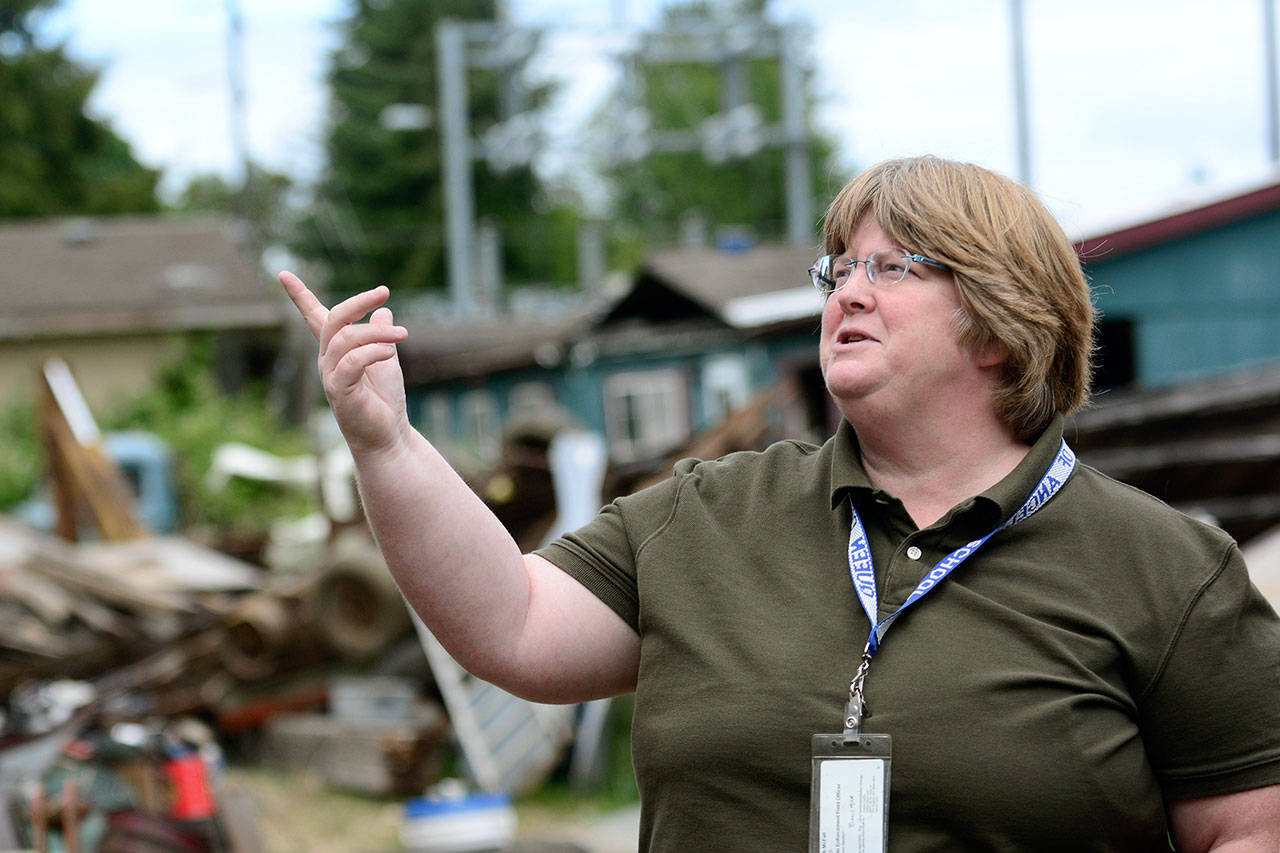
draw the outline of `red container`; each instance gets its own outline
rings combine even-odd
[[[172,816],[181,820],[205,820],[213,817],[217,811],[210,787],[206,765],[199,755],[193,752],[170,760],[165,765],[165,772],[172,785],[175,798],[171,812]]]

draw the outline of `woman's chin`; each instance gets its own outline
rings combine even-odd
[[[880,384],[861,366],[836,362],[830,365],[825,375],[826,386],[829,393],[839,401],[860,399],[870,393]]]

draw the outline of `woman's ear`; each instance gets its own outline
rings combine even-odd
[[[1002,348],[997,345],[993,344],[989,346],[974,351],[975,357],[977,365],[981,368],[992,368],[1003,364],[1006,360],[1006,355]]]

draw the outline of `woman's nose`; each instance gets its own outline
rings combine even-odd
[[[867,273],[867,263],[863,261],[857,261],[853,265],[843,286],[832,294],[832,298],[839,300],[839,305],[847,311],[860,309],[867,310],[874,304],[874,288]]]

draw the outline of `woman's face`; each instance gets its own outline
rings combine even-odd
[[[932,395],[971,385],[957,382],[976,378],[983,371],[978,359],[958,342],[956,328],[960,305],[951,273],[914,262],[902,282],[874,285],[867,278],[864,264],[858,264],[846,286],[828,296],[823,313],[819,357],[828,390],[847,415],[863,401],[890,406],[889,411],[907,411]],[[846,246],[847,256],[866,259],[872,251],[897,248],[915,252],[919,247],[899,246],[886,235],[872,216],[862,218]]]

